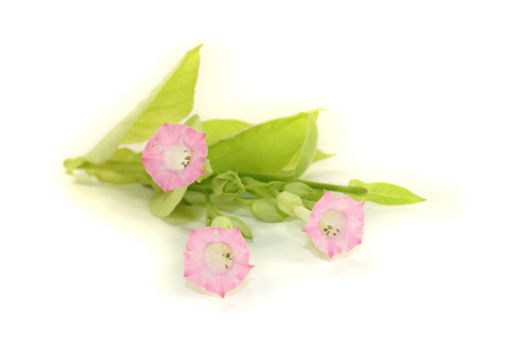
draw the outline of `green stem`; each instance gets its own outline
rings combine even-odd
[[[344,186],[332,184],[316,182],[311,181],[299,180],[300,181],[309,186],[313,188],[320,189],[329,190],[343,193],[352,194],[358,194],[363,195],[367,193],[367,191],[365,188],[356,186]]]
[[[311,187],[316,189],[329,190],[349,194],[364,195],[368,192],[365,188],[357,186],[345,186],[333,184],[310,181],[300,179],[295,180],[291,180],[291,182],[298,181],[303,183]],[[258,176],[256,181],[253,177],[252,181],[259,183],[259,186],[267,187],[271,191],[276,191],[275,195],[279,192],[269,186],[267,186],[268,182],[275,181],[275,179],[263,177]],[[193,183],[195,184],[190,185],[189,189],[192,190],[205,193],[209,191],[211,186],[203,184]],[[252,186],[245,184],[246,190],[255,190],[256,186]]]
[[[210,186],[208,185],[193,183],[188,188],[188,190],[190,190],[203,193],[208,193],[210,189]]]
[[[211,200],[210,195],[208,191],[204,191],[203,193],[204,193],[206,204],[206,224],[207,226],[211,224],[211,222],[216,216],[220,216],[221,212],[215,207]]]

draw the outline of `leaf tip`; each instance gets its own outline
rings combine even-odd
[[[414,203],[423,202],[427,201],[427,199],[420,196],[414,194],[415,198],[415,199]]]
[[[202,43],[200,43],[197,45],[192,49],[189,51],[200,51],[200,50],[204,44]]]
[[[83,157],[80,157],[76,158],[69,158],[64,160],[63,163],[64,168],[65,172],[69,175],[73,175],[74,170],[81,168],[85,161]]]

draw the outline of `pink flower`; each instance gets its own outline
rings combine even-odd
[[[244,279],[253,266],[249,264],[249,253],[247,245],[241,234],[239,228],[228,229],[220,227],[205,227],[190,231],[189,239],[185,248],[185,267],[184,276],[200,287],[218,295],[224,298],[225,293],[237,287]]]
[[[165,192],[191,184],[200,176],[204,174],[204,163],[206,159],[208,150],[205,140],[205,134],[197,131],[187,126],[180,124],[164,124],[149,140],[143,152],[142,161],[146,170],[160,188]]]
[[[364,202],[359,202],[352,199],[347,196],[337,196],[325,191],[321,199],[317,202],[313,208],[304,231],[309,234],[315,246],[330,257],[334,255],[346,252],[350,250],[355,246],[361,243],[363,234],[364,216]]]

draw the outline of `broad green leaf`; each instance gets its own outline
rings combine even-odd
[[[297,178],[306,171],[306,170],[312,162],[316,153],[317,147],[317,126],[316,124],[318,111],[316,111],[314,115],[310,116],[306,127],[304,139],[301,149],[296,152],[293,157],[278,175],[278,177],[293,178]]]
[[[189,127],[194,129],[197,131],[202,132],[203,130],[203,125],[199,116],[200,115],[195,114],[186,120],[184,124]]]
[[[203,122],[203,130],[206,134],[206,141],[208,145],[212,145],[221,140],[235,135],[244,130],[252,126],[251,124],[240,120],[228,119],[220,120],[222,119],[215,119],[213,120],[207,120]]]
[[[239,133],[244,130],[249,128],[253,126],[252,124],[239,120],[233,119],[211,119],[203,122],[203,130],[206,134],[206,140],[208,145],[212,145],[223,139],[231,137]],[[319,150],[317,150],[312,162],[316,162],[322,160],[332,157],[335,154],[328,154]]]
[[[82,157],[71,159],[65,159],[64,164],[67,173],[72,174],[74,170],[84,170],[88,175],[95,176],[99,181],[108,183],[117,184],[142,183],[147,184],[151,178],[146,172],[140,159],[140,154],[126,148],[119,148],[111,158],[100,164],[93,163]]]
[[[169,216],[177,206],[183,198],[186,191],[186,187],[175,189],[169,192],[156,192],[149,202],[149,208],[151,213],[156,216],[162,218]]]
[[[410,204],[424,201],[425,199],[417,195],[402,187],[395,185],[381,182],[371,183],[366,183],[355,179],[350,182],[350,186],[356,186],[365,188],[368,192],[363,195],[351,195],[357,199],[365,199],[377,203],[389,205]]]
[[[117,125],[87,154],[86,159],[93,163],[102,163],[113,155],[120,144],[140,143],[146,140],[164,123],[176,123],[190,113],[193,107],[194,90],[198,74],[200,59],[199,51],[201,46],[199,45],[187,53],[177,66],[160,85],[132,112]]]
[[[281,179],[297,178],[304,172],[311,162],[316,151],[317,135],[316,119],[319,111],[300,113],[291,117],[277,119],[251,127],[231,137],[222,140],[210,146],[208,156],[215,171],[219,173],[229,170],[245,174],[268,178]]]

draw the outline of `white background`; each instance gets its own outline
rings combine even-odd
[[[525,347],[523,180],[525,64],[525,12],[520,1],[392,1],[302,2],[268,1],[260,2],[188,1],[181,2],[41,1],[1,1],[0,6],[1,208],[0,235],[0,349],[59,349],[308,348],[521,349]],[[296,223],[253,225],[252,262],[256,265],[245,284],[223,300],[191,288],[182,278],[182,252],[189,228],[201,226],[201,221],[176,219],[176,227],[153,217],[147,211],[148,190],[136,186],[114,187],[65,176],[61,159],[86,153],[99,137],[135,106],[189,48],[204,42],[195,109],[203,118],[239,118],[255,122],[318,107],[326,108],[319,121],[321,148],[338,156],[312,167],[304,177],[343,183],[353,178],[402,184],[428,199],[424,204],[395,208],[367,205],[365,241],[349,255],[331,261],[318,257]]]

